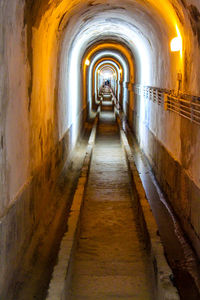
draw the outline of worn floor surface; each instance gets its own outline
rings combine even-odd
[[[81,232],[77,251],[75,255],[75,260],[70,291],[70,300],[92,300],[133,299],[144,300],[153,299],[151,284],[150,271],[148,258],[142,241],[132,205],[130,186],[130,180],[123,150],[120,144],[119,134],[116,122],[114,116],[111,112],[103,112],[100,116],[100,122],[91,164],[89,179],[86,192],[81,220]]]

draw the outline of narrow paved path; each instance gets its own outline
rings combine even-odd
[[[123,150],[120,143],[120,139],[117,125],[113,113],[109,112],[103,112],[100,116],[100,121],[92,159],[88,184],[87,186],[81,220],[81,232],[75,259],[70,290],[70,299],[86,300],[139,299],[147,300],[153,299],[152,292],[148,258],[146,254],[145,247],[142,241],[132,205],[132,199],[130,187],[130,180]]]

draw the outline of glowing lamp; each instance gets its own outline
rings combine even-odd
[[[170,44],[171,52],[177,52],[182,50],[182,41],[181,37],[176,37],[172,39]]]
[[[86,58],[85,65],[89,66],[90,65],[90,61],[87,59]]]

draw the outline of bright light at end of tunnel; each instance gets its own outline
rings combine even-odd
[[[103,73],[103,77],[107,79],[108,78],[112,77],[113,76],[109,73]]]
[[[85,65],[89,66],[90,65],[90,61],[87,59],[86,58]]]

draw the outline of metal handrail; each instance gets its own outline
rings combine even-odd
[[[159,105],[163,105],[165,110],[171,111],[178,114],[183,117],[184,117],[194,123],[200,125],[200,97],[198,96],[191,95],[187,94],[175,94],[174,91],[148,86],[143,86],[136,84],[138,85],[134,85],[134,93],[140,96],[143,95],[145,98],[150,100]]]

